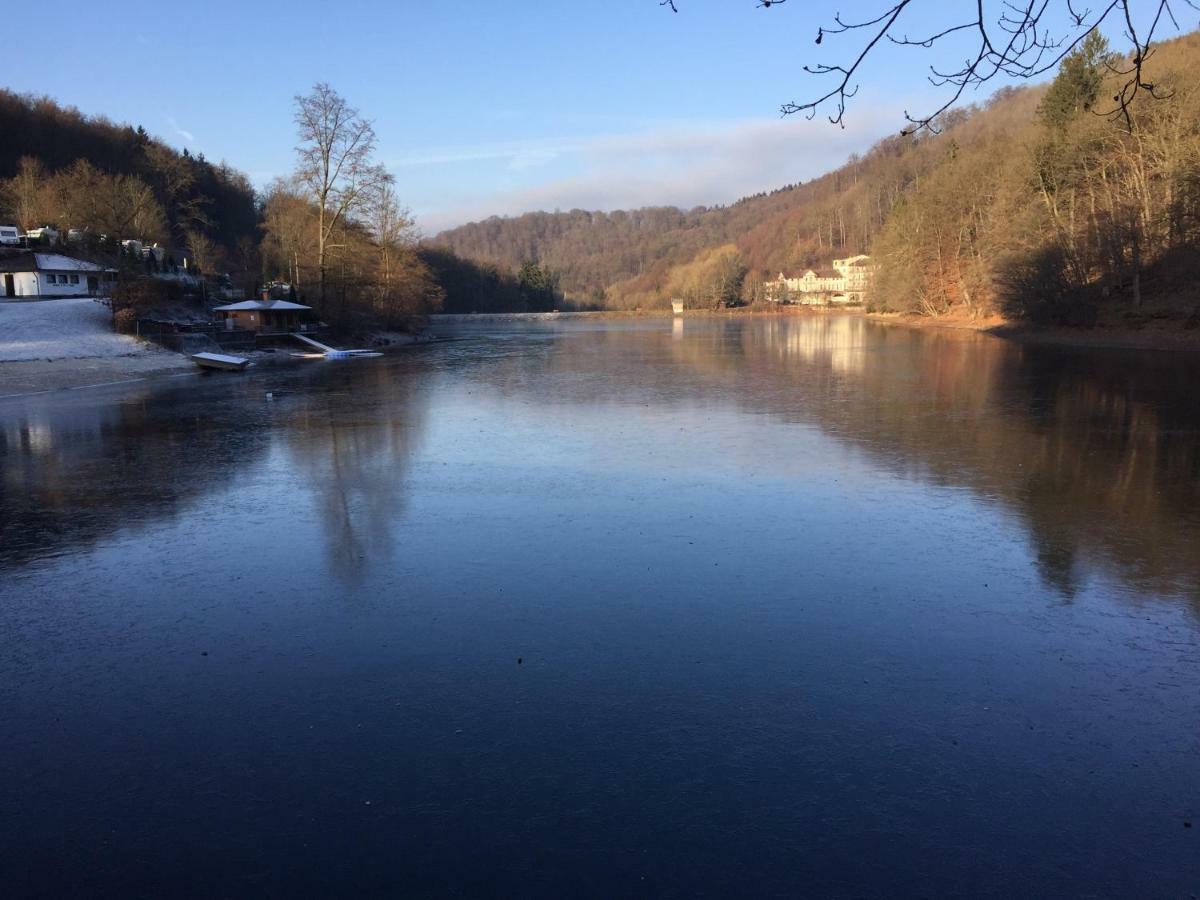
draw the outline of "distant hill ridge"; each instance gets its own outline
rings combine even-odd
[[[946,134],[977,115],[1031,116],[1043,91],[1038,88],[1002,91],[983,111],[971,108],[950,114],[940,136],[888,137],[862,155],[854,154],[842,166],[810,181],[752,195],[725,206],[699,207],[687,211],[674,207],[653,207],[605,213],[580,210],[491,218],[443,231],[428,242],[467,258],[509,267],[534,259],[558,273],[566,296],[576,300],[618,307],[655,305],[675,268],[685,265],[705,250],[732,243],[746,263],[748,286],[779,273],[828,266],[830,259],[869,252],[892,208],[935,162],[936,148],[948,140]]]
[[[1177,291],[1178,283],[1159,263],[1171,249],[1195,248],[1200,213],[1197,135],[1200,130],[1200,92],[1193,73],[1200,70],[1200,37],[1194,33],[1158,45],[1148,61],[1149,76],[1171,100],[1154,101],[1143,91],[1133,106],[1137,137],[1122,130],[1122,123],[1096,114],[1119,88],[1119,77],[1098,63],[1100,92],[1089,99],[1072,95],[1080,88],[1062,73],[1055,83],[1055,116],[1039,108],[1051,85],[1002,88],[982,106],[953,110],[940,121],[941,133],[889,137],[822,177],[712,208],[655,207],[606,213],[577,210],[486,219],[444,231],[427,242],[462,257],[511,269],[533,260],[555,272],[568,299],[613,308],[663,306],[673,293],[694,282],[697,266],[720,271],[710,260],[715,252],[735,256],[745,270],[741,300],[758,300],[763,279],[829,265],[832,258],[868,252],[883,264],[877,304],[934,315],[962,305],[973,312],[1003,307],[1014,315],[1035,315],[1026,303],[1008,301],[1040,283],[1054,286],[1041,296],[1051,319],[1071,319],[1070,304],[1126,295],[1135,306],[1142,301],[1140,280],[1153,289]],[[1162,187],[1162,197],[1141,199],[1118,189],[1154,169],[1150,184]],[[1057,206],[1060,201],[1091,212],[1067,220]],[[1138,229],[1123,224],[1139,203],[1143,206]],[[1159,133],[1185,135],[1163,144]]]

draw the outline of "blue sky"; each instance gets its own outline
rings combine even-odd
[[[846,127],[777,116],[780,102],[807,98],[819,85],[800,69],[805,63],[841,61],[858,39],[812,39],[837,10],[868,12],[877,4],[796,0],[764,11],[752,0],[678,0],[678,15],[649,0],[564,0],[344,2],[210,2],[133,8],[68,0],[50,7],[22,4],[4,12],[9,32],[31,37],[6,44],[3,84],[16,91],[43,93],[83,111],[137,124],[178,146],[229,162],[262,185],[294,165],[292,97],[325,80],[376,123],[380,158],[395,172],[398,191],[427,233],[474,218],[541,208],[617,208],[656,203],[690,205],[719,203],[819,174],[901,126],[904,108],[927,109],[937,96],[923,78],[928,58],[885,47],[864,70],[862,90],[848,113]],[[913,34],[928,30],[945,4],[918,3],[908,21]],[[64,22],[64,42],[56,43],[54,18]]]

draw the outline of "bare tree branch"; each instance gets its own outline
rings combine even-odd
[[[826,38],[862,33],[863,37],[848,63],[812,63],[803,67],[808,74],[832,78],[832,86],[812,99],[781,104],[782,115],[803,114],[810,119],[823,110],[832,124],[844,125],[847,103],[858,91],[861,66],[884,40],[894,46],[933,50],[948,39],[975,36],[963,61],[947,67],[935,62],[927,68],[930,83],[947,91],[947,99],[931,112],[914,115],[906,111],[905,135],[924,130],[937,132],[937,118],[962,99],[964,93],[998,77],[1028,81],[1052,70],[1089,35],[1110,20],[1120,22],[1127,45],[1127,66],[1111,69],[1126,78],[1106,114],[1119,117],[1131,128],[1130,105],[1140,92],[1158,99],[1168,96],[1144,78],[1144,64],[1151,54],[1155,35],[1164,19],[1179,27],[1170,3],[1181,3],[1200,11],[1198,0],[1109,0],[1096,11],[1079,6],[1075,0],[1005,0],[989,15],[982,0],[955,4],[961,15],[947,14],[950,21],[939,30],[914,37],[902,29],[902,17],[917,0],[896,0],[872,16],[849,20],[836,13],[832,23],[818,27],[815,43],[822,46]],[[781,5],[787,0],[757,0],[759,9]],[[677,0],[660,0],[660,4],[678,13]],[[1137,21],[1151,20],[1143,35],[1139,31]],[[1058,31],[1055,23],[1068,23]]]

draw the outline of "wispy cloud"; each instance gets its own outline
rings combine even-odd
[[[167,122],[174,134],[182,138],[188,143],[195,143],[195,138],[192,132],[186,130],[180,127],[176,119],[172,116],[167,116]]]
[[[668,124],[641,132],[554,141],[487,145],[408,157],[407,165],[430,165],[471,160],[508,160],[510,169],[530,168],[553,161],[570,167],[571,173],[529,186],[495,192],[453,209],[429,209],[419,216],[426,234],[489,215],[514,215],[529,211],[577,208],[607,210],[652,205],[696,206],[730,202],[749,194],[812,178],[840,164],[852,152],[865,150],[873,141],[895,130],[901,111],[879,108],[874,116],[859,116],[856,123],[842,130],[820,120],[760,119],[729,122]]]
[[[513,141],[468,146],[431,148],[385,160],[389,167],[398,169],[427,166],[440,166],[461,163],[507,160],[511,168],[526,168],[550,162],[561,153],[574,149],[580,144],[575,141],[531,142]]]

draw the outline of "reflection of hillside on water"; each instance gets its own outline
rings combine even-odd
[[[641,423],[656,410],[719,409],[809,426],[862,453],[884,471],[933,484],[967,487],[984,500],[998,500],[1026,525],[1043,577],[1069,596],[1093,571],[1109,571],[1137,593],[1200,597],[1200,399],[1192,389],[1197,363],[1190,358],[1017,346],[972,333],[910,330],[837,315],[640,323],[480,335],[421,354],[369,365],[311,366],[121,394],[80,395],[0,408],[0,562],[21,562],[178,514],[192,503],[239,488],[239,477],[266,460],[281,460],[288,488],[313,497],[332,566],[346,578],[358,575],[368,560],[392,553],[413,457],[423,437],[436,383],[482,387],[486,402],[508,398],[547,412],[635,406]],[[748,448],[764,471],[789,472],[774,447]],[[610,458],[623,452],[619,437],[605,451]],[[274,403],[263,399],[272,386],[282,393]]]
[[[0,562],[22,561],[78,544],[87,545],[123,527],[136,527],[164,517],[171,518],[196,497],[223,488],[232,467],[252,460],[263,451],[264,436],[237,427],[218,407],[204,408],[187,402],[191,385],[119,395],[84,394],[24,405],[11,404],[0,412]]]
[[[174,518],[202,498],[246,489],[248,476],[280,446],[296,472],[295,489],[315,495],[322,527],[326,529],[331,559],[341,566],[390,547],[388,522],[404,508],[403,485],[413,446],[424,424],[426,407],[409,371],[399,377],[394,366],[347,366],[337,369],[314,366],[290,369],[262,377],[215,377],[210,381],[140,389],[137,393],[78,395],[0,409],[0,563],[17,563],[97,541],[119,530]],[[265,393],[274,387],[279,397],[269,402]],[[233,533],[239,523],[229,520],[223,525]]]
[[[995,498],[1018,515],[1029,531],[1044,578],[1070,595],[1092,568],[1108,569],[1136,591],[1189,596],[1200,604],[1200,397],[1192,388],[1198,363],[1190,357],[1019,346],[976,333],[946,330],[921,331],[874,323],[856,315],[688,321],[665,328],[563,335],[548,359],[503,361],[476,374],[500,394],[532,390],[531,381],[549,374],[555,389],[538,399],[551,404],[648,402],[669,408],[720,402],[785,422],[810,424],[866,453],[875,464],[904,477],[969,488],[984,498]],[[773,455],[764,449],[762,464],[770,467]]]

